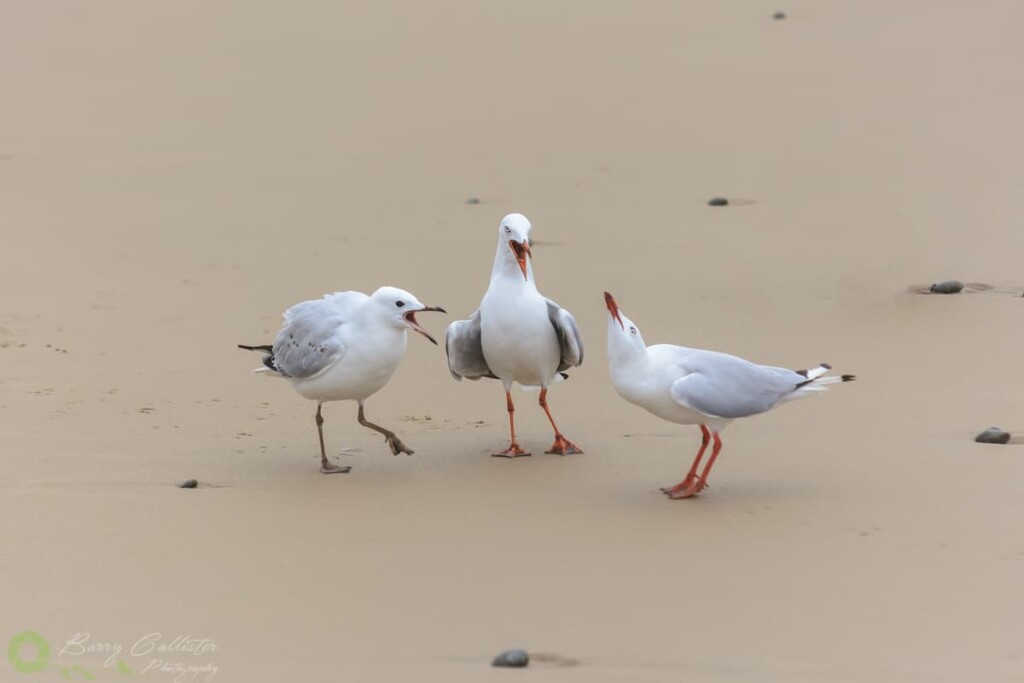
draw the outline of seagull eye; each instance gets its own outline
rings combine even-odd
[[[630,328],[630,332],[631,334],[635,335],[637,334],[637,330],[636,327],[632,326]]]
[[[509,226],[505,226],[504,229],[505,233],[510,233],[511,231],[510,227]]]
[[[399,308],[404,307],[405,303],[403,301],[399,300],[400,301],[397,301],[395,305]]]

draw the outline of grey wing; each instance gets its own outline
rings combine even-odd
[[[549,318],[555,330],[559,343],[561,355],[558,370],[560,372],[582,364],[584,356],[584,349],[582,337],[577,324],[571,313],[551,300],[547,299],[548,312]]]
[[[758,414],[771,409],[781,400],[807,382],[807,378],[791,370],[758,365],[734,356],[712,352],[695,352],[688,355],[680,364],[688,373],[671,384],[672,399],[684,406],[709,416],[732,419]]]
[[[311,377],[338,362],[344,354],[345,348],[338,332],[345,323],[345,315],[328,299],[301,302],[285,313],[285,325],[278,334],[273,346],[274,365],[284,377],[301,379]]]
[[[449,325],[446,332],[446,351],[449,369],[455,379],[460,380],[464,377],[472,380],[476,380],[482,377],[497,378],[487,364],[482,351],[480,316],[478,309],[468,320],[456,321]]]

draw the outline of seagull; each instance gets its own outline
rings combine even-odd
[[[540,387],[539,402],[555,432],[554,443],[546,453],[565,455],[583,452],[560,432],[548,408],[547,395],[549,385],[567,377],[564,371],[583,362],[583,342],[576,322],[571,313],[539,293],[533,278],[529,232],[532,225],[523,214],[513,213],[504,217],[500,223],[498,243],[489,286],[477,311],[467,320],[453,322],[446,331],[446,348],[449,370],[456,380],[486,377],[500,380],[504,386],[510,431],[510,447],[494,456],[512,458],[531,455],[519,446],[515,432],[514,405],[510,391],[516,381],[526,389]]]
[[[665,344],[647,346],[635,324],[622,313],[612,295],[605,291],[604,298],[610,315],[608,325],[608,359],[612,382],[617,392],[626,400],[666,420],[681,424],[698,424],[703,437],[701,446],[686,477],[676,485],[661,489],[670,499],[681,499],[696,495],[706,487],[710,471],[722,448],[720,433],[732,420],[766,412],[782,403],[826,389],[828,384],[855,380],[855,375],[825,376],[832,366],[823,363],[811,369],[795,371],[783,368],[759,365],[729,354]],[[714,443],[710,458],[699,476],[698,468],[707,447],[713,438]]]
[[[404,355],[407,345],[407,329],[415,330],[436,345],[436,340],[416,321],[415,314],[422,311],[446,312],[440,307],[423,305],[412,293],[386,285],[369,296],[356,290],[326,294],[322,299],[300,302],[283,313],[284,324],[272,345],[238,345],[241,349],[263,352],[263,366],[254,371],[286,378],[301,396],[317,402],[316,421],[321,453],[321,470],[324,474],[347,473],[352,468],[336,466],[328,461],[324,446],[322,407],[326,401],[357,400],[359,424],[383,434],[393,455],[414,453],[392,432],[365,419],[364,401],[387,383]]]

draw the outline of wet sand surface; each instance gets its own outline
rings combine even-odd
[[[195,668],[193,681],[484,681],[515,675],[488,667],[494,654],[513,646],[544,654],[525,675],[544,681],[1014,681],[1023,675],[1024,450],[972,443],[990,424],[1023,434],[1024,244],[1020,182],[1024,6],[1014,4],[704,2],[597,7],[589,3],[376,3],[371,6],[255,2],[55,5],[16,0],[0,8],[0,221],[5,239],[0,277],[0,413],[3,646],[24,630],[38,633],[52,648],[40,680],[62,680],[62,667],[81,666],[101,681],[119,677],[116,660],[150,680],[175,680],[152,661]],[[544,456],[552,434],[534,394],[516,392],[521,443],[535,455],[513,461],[488,457],[507,443],[507,415],[498,383],[452,381],[442,351],[415,335],[391,383],[367,402],[367,417],[396,431],[417,454],[393,458],[378,435],[358,425],[351,402],[324,406],[329,453],[352,474],[321,476],[312,405],[283,383],[251,375],[259,360],[234,345],[271,342],[285,307],[333,291],[399,285],[451,314],[419,318],[435,335],[476,308],[488,282],[498,221],[513,210],[532,218],[538,286],[577,316],[588,348],[585,364],[549,394],[558,424],[586,455]],[[825,361],[859,381],[729,427],[709,491],[692,500],[668,501],[657,490],[682,478],[699,443],[699,430],[662,422],[614,394],[604,358],[607,288],[648,339],[730,352],[764,363],[799,368]],[[951,278],[977,284],[954,296],[919,296],[912,288]],[[713,195],[742,201],[710,208]]]

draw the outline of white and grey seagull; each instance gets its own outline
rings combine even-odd
[[[489,285],[478,309],[469,319],[451,323],[446,332],[446,348],[450,373],[458,380],[486,377],[500,380],[504,386],[510,431],[510,444],[507,449],[493,455],[512,458],[531,454],[521,448],[516,437],[513,402],[510,391],[515,382],[527,388],[540,388],[539,402],[555,432],[554,443],[547,452],[562,455],[583,453],[559,431],[548,406],[547,397],[549,385],[566,377],[564,371],[582,364],[584,352],[582,339],[576,322],[571,313],[538,292],[533,276],[529,233],[532,225],[523,214],[513,213],[504,217],[500,223],[497,248]]]
[[[728,354],[665,344],[647,346],[637,326],[623,314],[612,295],[604,292],[608,312],[608,359],[612,382],[617,392],[625,399],[668,421],[683,424],[700,424],[703,438],[701,446],[686,477],[680,483],[660,490],[673,499],[688,498],[699,493],[707,486],[708,476],[722,448],[720,433],[732,420],[767,412],[781,403],[824,390],[827,384],[852,381],[854,375],[826,376],[831,367],[824,363],[807,370],[793,370],[756,364]],[[703,470],[698,474],[699,465],[707,447],[713,439],[714,444],[710,457]]]
[[[324,444],[322,406],[327,401],[357,400],[359,423],[382,434],[393,454],[414,454],[394,433],[365,419],[364,401],[387,383],[403,357],[407,346],[407,329],[413,329],[436,345],[436,340],[416,321],[415,314],[422,311],[446,312],[438,306],[426,306],[410,293],[401,289],[385,286],[368,296],[356,290],[327,294],[321,299],[302,302],[285,311],[283,326],[272,345],[238,345],[242,349],[264,352],[263,366],[254,371],[284,377],[301,396],[317,402],[316,421],[321,453],[321,473],[347,473],[352,468],[336,466],[328,461]]]

